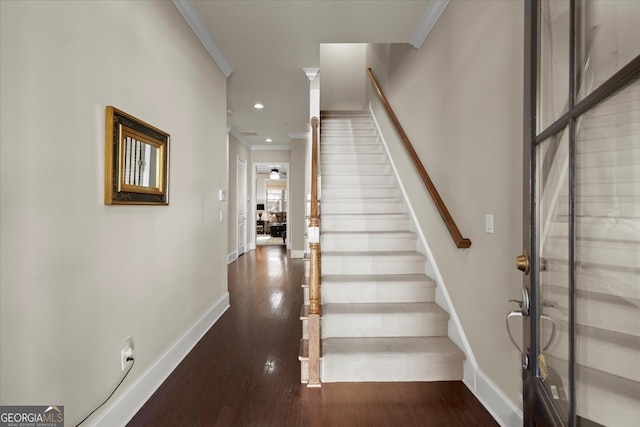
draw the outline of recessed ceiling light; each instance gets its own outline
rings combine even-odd
[[[254,103],[254,108],[259,109],[263,109],[264,107],[264,105],[260,103],[256,103],[255,105]]]
[[[272,139],[271,138],[267,138],[265,141],[269,143],[273,142],[272,141]]]

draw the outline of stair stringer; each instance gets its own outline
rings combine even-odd
[[[436,303],[449,314],[448,331],[448,336],[456,345],[462,349],[466,356],[463,362],[463,381],[491,414],[502,425],[523,425],[523,415],[522,410],[514,405],[511,401],[480,369],[449,294],[444,280],[441,274],[422,228],[418,226],[417,216],[413,208],[409,197],[379,122],[370,103],[368,110],[376,128],[404,201],[404,208],[410,219],[410,230],[416,233],[418,237],[416,250],[425,256],[425,274],[436,282]]]

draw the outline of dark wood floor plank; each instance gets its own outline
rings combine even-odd
[[[269,427],[360,426],[489,426],[498,425],[462,382],[412,383],[349,383],[325,384],[319,389],[310,389],[300,383],[298,352],[301,329],[299,315],[302,298],[301,282],[304,268],[301,260],[290,260],[283,246],[260,246],[227,266],[231,307],[212,327],[130,422],[128,426],[265,426]]]

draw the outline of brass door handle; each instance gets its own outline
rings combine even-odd
[[[528,251],[525,249],[522,255],[517,256],[517,269],[521,271],[526,275],[529,273],[530,264]]]

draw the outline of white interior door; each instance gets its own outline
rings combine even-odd
[[[237,241],[237,251],[239,256],[246,252],[246,229],[247,207],[247,180],[246,161],[243,159],[238,157],[237,162]]]

